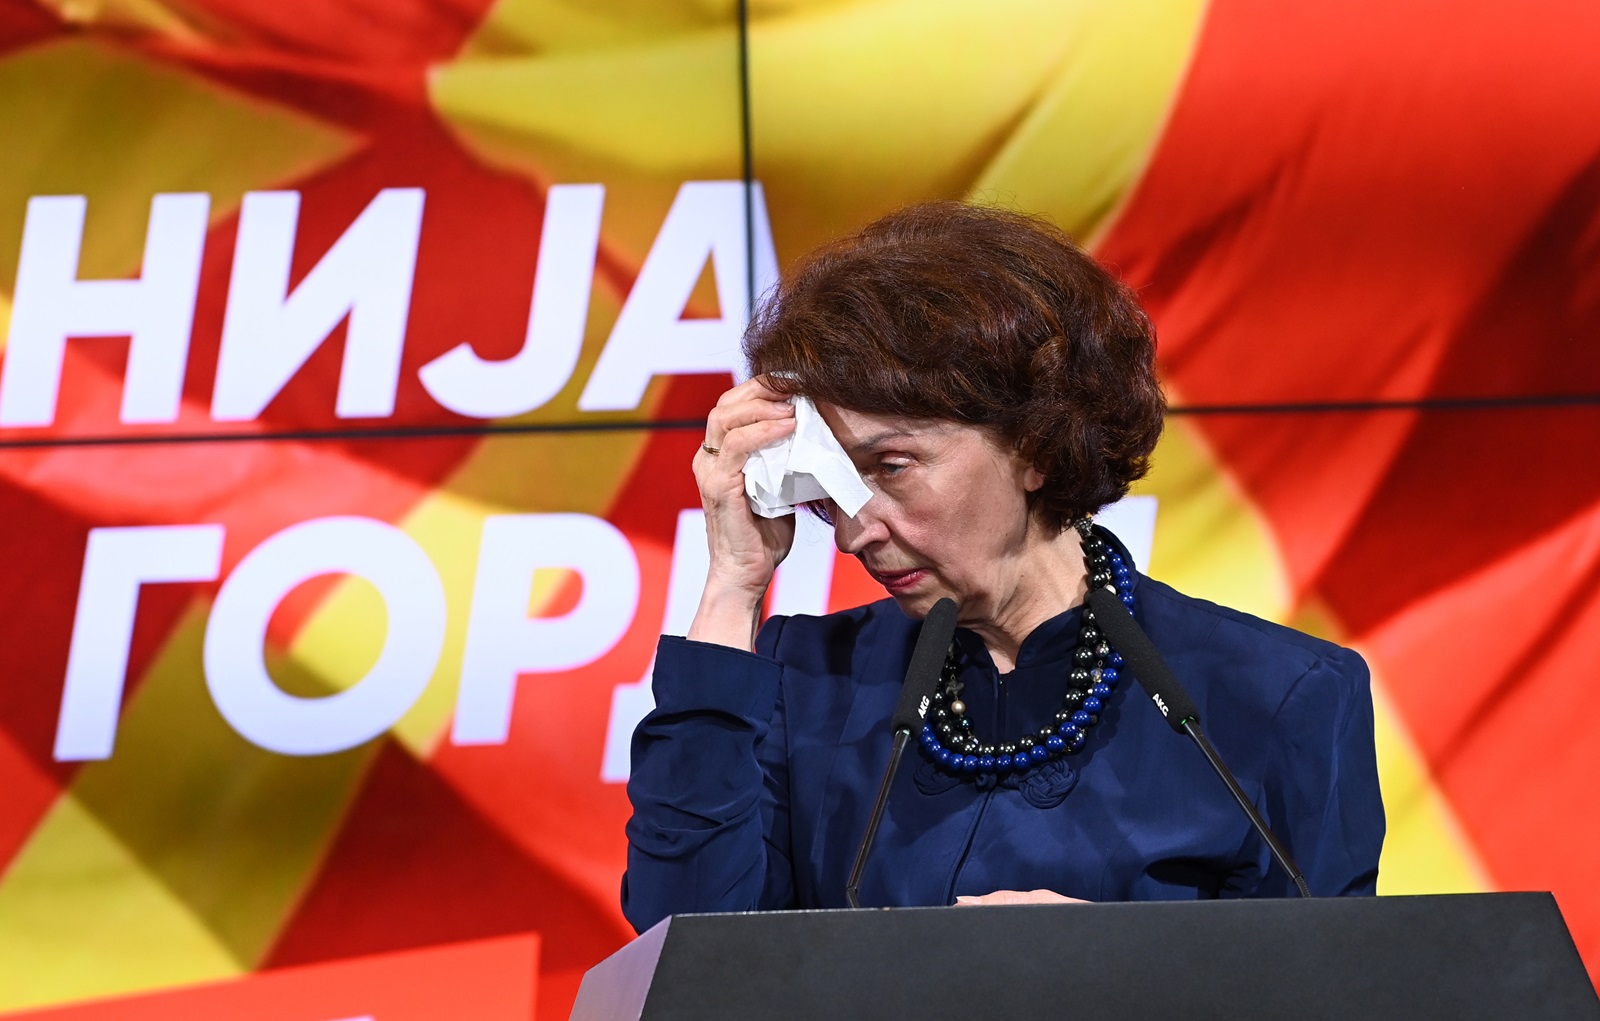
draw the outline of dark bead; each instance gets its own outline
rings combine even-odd
[[[1072,670],[1069,674],[1069,683],[1071,686],[1078,687],[1084,686],[1090,682],[1092,675],[1090,669],[1078,667]]]
[[[1092,686],[1088,692],[1089,695],[1103,700],[1110,695],[1112,689],[1110,685],[1103,681]]]
[[[1063,723],[1069,721],[1072,714],[1072,710],[1063,710],[1057,712],[1054,718],[1057,724]]]
[[[995,767],[997,771],[1002,773],[1010,771],[1013,765],[1012,755],[1007,754],[1001,754],[995,758]]]
[[[1078,636],[1079,644],[1092,645],[1100,638],[1099,630],[1091,626],[1085,626],[1080,628]]]
[[[1065,740],[1061,735],[1053,733],[1049,737],[1045,742],[1045,746],[1050,752],[1058,754],[1065,750],[1067,744]]]
[[[1094,650],[1090,648],[1079,646],[1074,651],[1075,662],[1081,667],[1087,668],[1088,664],[1095,658]]]
[[[1092,624],[1095,620],[1094,611],[1086,605],[1084,608],[1081,619],[1086,624]]]
[[[1029,758],[1034,765],[1039,765],[1049,760],[1050,755],[1049,750],[1042,746],[1038,746],[1031,749],[1028,754]]]
[[[1019,738],[1016,743],[1020,749],[1025,751],[1033,748],[1035,743],[1034,738],[1030,735],[1026,735]]]
[[[1103,709],[1103,704],[1100,698],[1091,695],[1084,700],[1082,704],[1082,710],[1091,713],[1097,714]]]
[[[980,758],[987,756],[992,757],[997,754],[997,749],[992,745],[985,744],[980,746],[977,753]]]
[[[1120,601],[1131,610],[1134,604],[1134,598],[1131,592],[1122,592],[1119,597]]]
[[[1051,736],[1055,733],[1054,727],[1045,727],[1037,731],[1035,737],[1036,742],[1041,743],[1046,743]]]
[[[1014,743],[1010,742],[999,744],[997,750],[1001,755],[1010,756],[1015,755],[1018,750],[1018,746]]]
[[[1077,688],[1073,688],[1066,693],[1064,697],[1064,704],[1070,709],[1076,709],[1081,703],[1085,697],[1083,690]]]
[[[1097,720],[1096,716],[1081,709],[1073,714],[1072,722],[1078,726],[1086,728],[1092,726]]]
[[[939,748],[935,755],[940,765],[948,768],[952,767],[955,761],[956,757],[953,752],[946,748]]]
[[[941,723],[949,719],[950,715],[947,709],[940,707],[935,709],[932,715],[935,722]]]
[[[1113,579],[1109,572],[1094,572],[1089,577],[1089,587],[1095,589],[1103,588],[1111,584]]]
[[[987,773],[995,771],[996,761],[994,756],[979,754],[977,761],[977,770]]]
[[[1081,748],[1086,741],[1087,734],[1079,732],[1076,736],[1068,740],[1068,747],[1069,751],[1076,751]]]
[[[1121,657],[1114,654],[1108,660],[1115,665],[1102,668],[1100,678],[1101,682],[1107,684],[1113,684],[1119,679],[1118,663],[1115,662]]]
[[[978,763],[977,757],[970,755],[966,755],[961,758],[959,769],[964,773],[970,774],[976,772]]]
[[[1063,738],[1067,740],[1069,744],[1074,740],[1075,736],[1081,735],[1083,732],[1081,728],[1075,724],[1069,723],[1064,725],[1060,728],[1060,732]]]
[[[1111,646],[1107,643],[1102,641],[1094,647],[1094,652],[1097,657],[1107,657],[1111,652]]]
[[[938,726],[938,735],[948,743],[956,737],[956,728],[952,725],[948,723],[943,723]]]
[[[1123,658],[1120,654],[1113,651],[1108,658],[1110,665],[1114,668],[1120,668],[1125,665]]]

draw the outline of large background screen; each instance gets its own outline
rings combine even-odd
[[[1388,831],[1380,893],[1553,888],[1592,971],[1600,965],[1600,892],[1593,877],[1600,734],[1592,708],[1600,646],[1600,9],[1591,4],[1166,0],[666,0],[0,0],[0,838],[0,1011],[50,1018],[404,1019],[564,1017],[583,971],[632,935],[619,911],[628,733],[647,708],[655,636],[687,627],[704,573],[704,526],[688,465],[708,409],[740,368],[739,336],[753,299],[811,246],[913,200],[963,197],[1050,216],[1136,287],[1155,318],[1172,415],[1151,476],[1112,516],[1152,574],[1181,588],[1359,648],[1372,667]],[[810,519],[770,594],[772,612],[823,612],[882,595]]]

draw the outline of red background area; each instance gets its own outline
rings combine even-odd
[[[7,1014],[13,1021],[171,1021],[178,1018],[226,1018],[235,1021],[337,1021],[367,1017],[380,1021],[436,1021],[441,1018],[462,1017],[462,1002],[470,999],[470,1016],[477,1021],[524,1021],[531,1016],[540,943],[536,936],[524,935],[436,946],[421,950],[343,960],[260,973],[237,980],[53,1009]]]
[[[1600,452],[1600,119],[1599,9],[1578,3],[1491,6],[1215,0],[1149,168],[1097,253],[1135,284],[1159,325],[1163,375],[1192,427],[1268,523],[1300,606],[1320,608],[1364,648],[1496,885],[1555,889],[1592,970],[1600,960],[1600,901],[1590,860],[1600,824],[1586,809],[1600,756],[1585,697],[1600,650],[1600,476],[1589,467]],[[692,430],[653,432],[607,510],[639,554],[644,587],[634,625],[614,650],[584,669],[522,680],[507,744],[414,754],[389,738],[258,976],[231,983],[28,1015],[41,1017],[274,1016],[279,1006],[334,1017],[459,1017],[461,989],[472,990],[474,1017],[527,1016],[538,933],[538,1015],[562,1018],[584,970],[630,935],[615,904],[627,800],[597,775],[613,686],[643,676],[662,617],[677,512],[698,503],[685,465],[699,438]],[[507,357],[523,340],[543,209],[540,183],[485,166],[427,106],[427,67],[456,53],[485,16],[487,3],[190,1],[173,5],[211,41],[199,46],[128,27],[98,30],[111,46],[349,129],[361,141],[354,155],[288,187],[303,195],[295,274],[306,272],[381,187],[424,187],[428,199],[395,417],[355,424],[332,416],[343,335],[326,342],[256,423],[218,426],[207,417],[237,220],[226,217],[208,235],[182,419],[170,427],[123,428],[116,420],[125,342],[70,343],[57,424],[25,438],[234,431],[253,433],[469,425],[430,401],[415,370],[465,339],[486,357]],[[87,529],[101,525],[219,522],[228,526],[224,571],[268,535],[298,520],[338,513],[398,521],[477,449],[476,435],[384,440],[339,438],[0,450],[0,558],[13,580],[0,594],[0,864],[16,854],[76,768],[50,759]],[[154,586],[143,595],[129,675],[136,682],[201,586]],[[81,32],[26,0],[0,0],[0,53]],[[702,417],[726,380],[693,376],[674,382],[652,414],[662,421]],[[879,594],[851,562],[838,561],[830,607],[849,607]],[[596,288],[626,295],[636,267],[603,249]],[[311,607],[275,618],[273,641],[287,641]]]

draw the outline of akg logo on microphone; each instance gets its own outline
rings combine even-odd
[[[921,699],[918,708],[918,712],[919,718],[925,718],[928,709],[930,705],[930,697],[925,695]]]
[[[1162,713],[1164,717],[1170,716],[1169,709],[1159,694],[1153,694],[1152,699]]]

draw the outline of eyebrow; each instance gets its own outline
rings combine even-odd
[[[849,449],[852,452],[864,452],[869,451],[890,440],[911,437],[915,435],[912,431],[897,427],[891,427],[870,435],[851,445]]]

